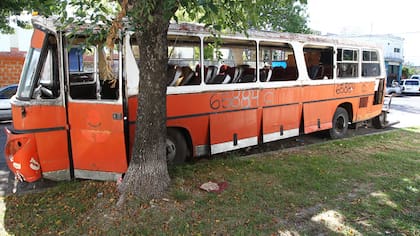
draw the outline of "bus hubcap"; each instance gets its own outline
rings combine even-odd
[[[176,155],[176,147],[175,143],[171,140],[167,138],[166,141],[166,148],[167,162],[170,162],[174,160]]]

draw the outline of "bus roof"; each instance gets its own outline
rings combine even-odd
[[[248,30],[247,35],[242,33],[222,32],[221,37],[232,37],[244,39],[250,39],[263,41],[264,40],[282,40],[291,42],[292,41],[296,41],[309,44],[314,43],[318,43],[339,45],[343,45],[363,47],[373,47],[377,48],[382,46],[377,44],[369,43],[365,41],[358,41],[353,38],[344,38],[341,36],[323,36],[311,34],[304,34],[283,32],[279,32],[259,30]],[[206,27],[202,24],[192,23],[171,23],[169,27],[169,32],[172,34],[180,33],[186,35],[196,35],[211,36],[218,33],[210,28]],[[54,32],[58,30],[60,24],[58,17],[52,17],[46,18],[42,16],[34,16],[32,19],[32,23],[36,28],[47,29]],[[71,25],[65,28],[68,29],[75,28],[76,26]]]

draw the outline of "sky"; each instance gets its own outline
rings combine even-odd
[[[373,0],[308,0],[307,8],[309,17],[309,28],[319,31],[323,34],[329,33],[342,34],[364,34],[391,34],[399,37],[404,38],[404,62],[416,65],[420,65],[420,25],[418,17],[420,11],[419,2],[415,0],[401,0],[395,1]]]

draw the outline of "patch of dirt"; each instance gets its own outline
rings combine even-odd
[[[302,208],[295,212],[291,212],[283,219],[279,219],[279,226],[280,228],[279,235],[300,235],[293,232],[302,232],[309,233],[309,235],[331,235],[331,229],[327,228],[332,225],[323,220],[318,221],[314,218],[327,212],[339,212],[339,209],[331,209],[331,206],[321,203],[305,208]],[[347,193],[339,196],[331,202],[340,202],[344,201],[349,202],[358,201],[358,199],[363,198],[368,195],[373,191],[373,184],[365,183],[354,184],[353,189]],[[345,235],[358,235],[359,233],[351,228],[345,226],[345,222],[339,222],[343,221],[342,216],[337,213],[336,219],[340,224],[337,223],[336,230],[342,230]],[[357,223],[363,225],[365,218],[360,218]]]

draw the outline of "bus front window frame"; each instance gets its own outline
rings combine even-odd
[[[20,83],[18,87],[17,98],[24,100],[30,100],[32,96],[33,86],[34,88],[35,82],[35,77],[41,55],[41,51],[40,49],[36,49],[31,47],[28,52],[28,54],[26,58],[23,72],[21,76]]]

